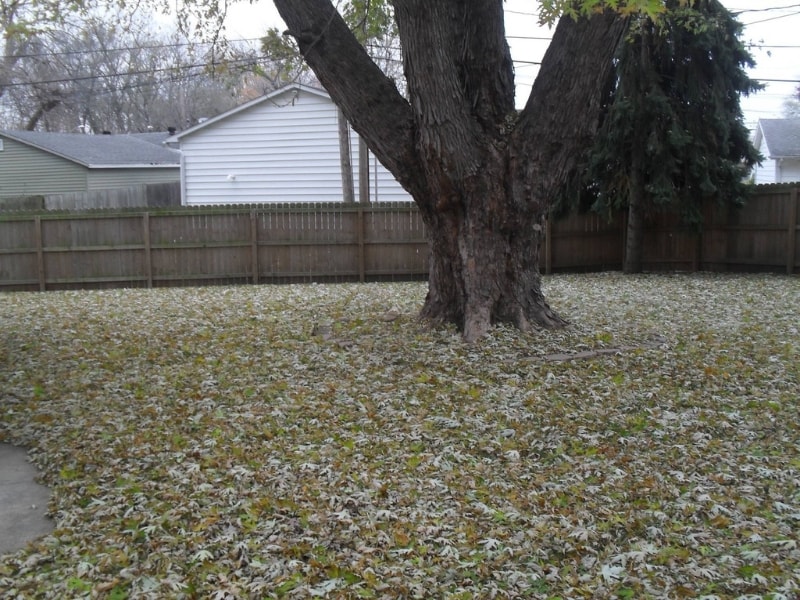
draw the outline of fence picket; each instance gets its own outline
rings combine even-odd
[[[794,274],[795,264],[795,258],[797,254],[797,243],[798,239],[797,232],[799,227],[798,220],[798,188],[793,188],[790,193],[789,206],[788,229],[788,236],[786,248],[787,250],[786,271],[788,275]]]

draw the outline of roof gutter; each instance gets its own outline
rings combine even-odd
[[[115,164],[108,165],[98,164],[90,164],[84,165],[90,169],[130,169],[153,168],[169,168],[180,169],[180,163],[166,164],[156,164],[144,163],[142,164],[127,164],[123,165]]]

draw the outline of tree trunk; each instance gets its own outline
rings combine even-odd
[[[646,198],[645,168],[647,139],[641,135],[637,135],[633,143],[630,159],[630,178],[628,194],[628,214],[627,221],[625,253],[623,264],[623,272],[627,274],[641,273],[642,267],[644,236],[644,217]],[[650,38],[647,28],[642,28],[641,35],[638,68],[641,73],[648,74],[652,69],[650,57]],[[640,120],[637,124],[640,131],[649,131],[650,124]]]
[[[643,232],[644,224],[644,179],[641,167],[635,163],[639,162],[634,158],[631,168],[630,181],[630,188],[628,202],[628,211],[625,252],[623,272],[627,274],[642,273],[643,246],[644,240]]]
[[[519,115],[514,107],[513,68],[504,30],[501,0],[394,0],[395,15],[402,44],[409,99],[405,100],[368,58],[328,0],[274,0],[311,68],[370,148],[415,199],[426,225],[430,249],[429,291],[420,315],[435,322],[455,323],[469,342],[483,336],[494,322],[509,322],[525,332],[535,327],[559,327],[566,322],[548,307],[541,290],[539,252],[549,200],[595,131],[614,51],[624,29],[625,21],[608,14],[580,20],[561,19],[525,109]]]
[[[42,95],[50,95],[51,97],[38,98],[38,103],[36,109],[26,122],[25,127],[25,131],[34,131],[42,118],[49,112],[60,106],[63,102],[63,96],[60,90],[43,90]],[[39,90],[36,90],[39,97]]]
[[[367,145],[363,138],[359,138],[358,151],[358,157],[359,201],[361,203],[368,203],[371,201],[370,194],[370,180],[369,153]]]
[[[475,190],[465,190],[463,199],[454,210],[431,215],[426,218],[431,248],[429,290],[420,316],[436,322],[453,322],[461,329],[466,340],[473,341],[485,334],[492,323],[509,322],[525,332],[536,327],[559,327],[567,323],[547,305],[541,291],[541,279],[538,267],[540,246],[543,234],[543,213],[537,215],[530,212],[519,215],[512,228],[496,222],[474,201],[485,196],[477,185]],[[508,177],[500,168],[487,169],[487,177],[495,176],[499,204],[508,204],[512,199],[502,196]]]
[[[343,201],[348,204],[354,203],[355,199],[352,164],[351,156],[350,135],[349,125],[340,108],[337,112],[339,140],[340,162],[342,177]]]

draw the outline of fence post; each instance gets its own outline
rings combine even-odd
[[[143,230],[143,237],[145,257],[145,268],[146,284],[148,289],[153,288],[152,264],[150,231],[149,212],[144,212],[142,224]]]
[[[364,284],[365,280],[365,228],[364,207],[364,203],[359,202],[357,208],[357,231],[358,253],[358,262],[359,282]]]
[[[787,248],[787,274],[792,275],[794,271],[797,240],[798,218],[798,187],[793,187],[790,193],[789,220]]]
[[[250,209],[250,228],[251,250],[251,264],[252,280],[253,284],[258,284],[259,280],[258,251],[258,240],[257,217],[255,209]]]
[[[37,265],[39,288],[40,291],[46,291],[46,282],[44,260],[43,239],[41,217],[37,214],[34,218],[34,231],[37,256]]]

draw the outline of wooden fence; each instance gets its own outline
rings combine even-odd
[[[676,214],[660,214],[646,222],[644,239],[643,266],[646,271],[714,271],[800,273],[800,241],[798,217],[798,185],[757,185],[745,206],[737,209],[711,204],[704,206],[703,227],[698,231],[682,225]],[[575,214],[549,224],[542,261],[542,270],[547,273],[570,270],[605,270],[622,268],[624,254],[626,221],[623,212],[610,219],[591,214]]]
[[[424,226],[415,205],[407,203],[270,205],[255,207],[216,207],[135,211],[0,213],[0,290],[41,290],[108,287],[155,287],[159,286],[309,281],[332,282],[424,278],[427,274],[427,249]],[[644,264],[646,270],[772,271],[793,274],[800,269],[800,242],[798,234],[798,187],[759,186],[746,207],[737,210],[706,206],[704,227],[699,233],[681,226],[676,217],[664,214],[647,225]],[[587,213],[549,222],[540,260],[543,272],[609,270],[621,269],[625,240],[624,214],[610,219]]]
[[[128,187],[102,189],[87,191],[17,197],[0,197],[0,211],[30,211],[113,209],[181,207],[181,185],[179,181],[171,182],[133,185]]]
[[[181,206],[181,185],[179,181],[150,184],[143,184],[135,186],[58,194],[44,195],[43,200],[45,210],[86,210],[102,208],[115,209],[140,208],[158,208],[177,207]]]
[[[255,208],[194,208],[154,211],[12,214],[0,214],[0,290],[34,290],[100,287],[148,287],[180,285],[306,281],[355,281],[420,278],[427,274],[427,247],[421,217],[413,204],[344,205],[340,204],[271,205]]]

